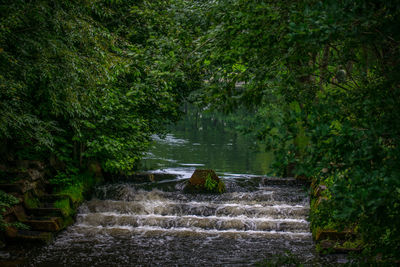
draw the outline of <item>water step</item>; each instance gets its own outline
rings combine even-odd
[[[244,231],[280,231],[301,232],[305,232],[309,231],[309,224],[306,220],[292,219],[254,218],[249,218],[244,216],[236,217],[222,217],[212,216],[208,217],[192,216],[180,216],[142,215],[122,215],[107,213],[93,213],[85,215],[80,215],[78,218],[78,222],[83,224],[107,227],[105,226],[122,225],[135,227],[146,226],[157,226],[166,229],[192,227],[209,230],[227,230],[232,229]]]
[[[62,224],[63,221],[61,217],[52,217],[48,218],[40,217],[34,217],[26,220],[20,221],[23,223],[27,225],[33,230],[43,231],[50,232],[57,232],[61,230]]]
[[[132,214],[143,215],[150,214],[171,215],[175,215],[220,216],[238,216],[242,215],[256,218],[263,217],[286,218],[290,217],[300,219],[305,219],[309,212],[309,207],[301,205],[290,205],[286,204],[276,205],[266,205],[251,203],[244,204],[240,203],[227,203],[197,202],[194,201],[190,202],[182,203],[174,201],[139,201],[131,202],[127,201],[97,200],[93,200],[88,202],[82,207],[87,209],[87,212],[111,212],[123,214]]]
[[[233,239],[254,237],[254,238],[277,239],[300,240],[311,241],[311,233],[307,232],[274,231],[247,231],[231,229],[225,230],[204,229],[193,227],[171,228],[165,228],[154,226],[142,226],[136,227],[119,225],[109,226],[97,226],[82,224],[76,224],[72,227],[71,231],[78,234],[83,234],[92,236],[101,235],[107,235],[119,237],[124,237],[138,234],[142,236],[153,237],[159,238],[161,236],[195,237],[204,238],[213,237],[213,236]]]

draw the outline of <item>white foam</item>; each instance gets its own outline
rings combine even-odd
[[[310,223],[304,219],[282,218],[279,219],[270,217],[259,217],[254,218],[243,215],[235,216],[209,216],[187,215],[178,216],[176,215],[170,215],[148,214],[121,214],[113,212],[101,212],[97,213],[92,213],[83,215],[83,217],[90,216],[101,216],[124,217],[128,217],[142,219],[182,219],[213,220],[224,221],[239,220],[245,222],[264,222],[283,223],[288,222],[304,224],[308,225]]]
[[[196,227],[182,227],[164,228],[156,226],[141,226],[135,227],[123,225],[105,226],[95,226],[84,224],[77,224],[73,227],[100,230],[127,230],[131,232],[145,233],[148,232],[160,232],[173,234],[176,233],[194,233],[210,235],[230,234],[243,235],[253,235],[258,237],[263,236],[280,238],[278,237],[301,238],[307,238],[311,237],[311,233],[307,232],[300,232],[278,231],[273,230],[271,231],[244,230],[238,230],[232,229],[224,230],[208,229],[204,229]]]

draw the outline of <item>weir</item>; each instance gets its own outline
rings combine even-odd
[[[316,256],[307,218],[309,210],[309,200],[303,185],[294,179],[276,179],[264,177],[225,179],[227,192],[221,195],[184,194],[182,188],[186,180],[177,178],[174,182],[168,181],[169,186],[172,182],[175,189],[163,191],[164,183],[160,182],[136,183],[116,183],[104,185],[97,188],[94,198],[80,207],[77,222],[34,258],[34,265],[60,264],[81,265],[88,263],[95,265],[111,264],[120,265],[198,266],[205,265],[253,265],[257,262],[289,252],[295,256],[307,262],[315,261]],[[153,186],[149,191],[141,189],[145,184]]]
[[[85,265],[98,266],[252,266],[264,260],[272,260],[283,255],[289,255],[302,263],[325,266],[331,263],[336,263],[342,259],[336,256],[321,257],[316,253],[308,223],[309,205],[308,185],[293,178],[276,178],[259,175],[265,171],[260,164],[267,160],[268,155],[261,153],[249,153],[248,147],[244,142],[225,133],[208,131],[200,135],[191,135],[184,131],[169,135],[164,139],[158,139],[143,165],[151,171],[131,177],[119,177],[108,183],[97,187],[91,200],[84,203],[79,210],[76,223],[63,232],[53,243],[32,254],[32,266],[54,266],[61,265],[80,266]],[[222,194],[192,194],[183,192],[185,184],[196,168],[210,167],[214,167],[226,186],[226,192]],[[248,163],[243,158],[244,154]]]

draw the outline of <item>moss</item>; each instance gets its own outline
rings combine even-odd
[[[222,194],[223,193],[227,190],[226,189],[224,182],[220,180],[218,184],[217,189],[218,193]]]
[[[84,200],[83,191],[84,193],[84,188],[82,184],[76,184],[72,185],[62,189],[58,192],[56,193],[64,195],[68,195],[74,204],[78,204],[82,202]]]
[[[27,193],[25,194],[24,195],[24,203],[27,208],[38,208],[40,204],[40,202],[38,198],[37,197],[33,197],[31,194]]]
[[[60,200],[59,200],[54,203],[54,207],[57,208],[61,209],[62,213],[64,217],[68,217],[74,215],[75,211],[75,210],[71,208],[70,204],[68,199],[62,199]]]
[[[76,181],[72,184],[59,189],[55,190],[54,194],[55,193],[63,195],[68,195],[75,206],[76,206],[83,202],[85,198],[85,194],[86,195],[90,192],[93,187],[97,182],[98,179],[97,179],[93,176],[87,173],[83,173],[85,174],[81,174],[76,177]]]
[[[340,246],[341,248],[354,249],[361,248],[364,244],[362,240],[363,239],[357,239],[353,241],[347,241],[345,242],[341,245]]]
[[[196,170],[193,174],[191,178],[187,182],[185,188],[185,192],[194,193],[217,193],[221,194],[225,192],[225,186],[224,182],[220,179],[213,170]]]

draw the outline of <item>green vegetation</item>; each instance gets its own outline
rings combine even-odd
[[[199,103],[227,111],[246,106],[253,118],[248,123],[248,129],[265,142],[266,148],[274,151],[276,160],[274,166],[276,175],[294,175],[312,178],[327,185],[327,198],[321,211],[312,215],[313,223],[317,221],[340,229],[357,225],[357,231],[366,245],[364,253],[373,256],[381,253],[383,260],[392,261],[399,258],[400,228],[397,223],[400,219],[400,151],[399,147],[400,125],[396,115],[400,113],[399,45],[400,41],[399,21],[400,11],[397,1],[267,1],[222,0],[214,3],[203,16],[209,24],[206,33],[202,36],[203,76],[204,82]]]
[[[400,259],[400,121],[397,116],[400,112],[400,6],[396,0],[260,1],[235,0],[203,1],[163,0],[150,1],[142,0],[43,1],[3,1],[0,6],[0,52],[0,120],[1,162],[17,159],[39,159],[49,161],[59,173],[51,183],[64,188],[79,200],[74,188],[82,187],[76,177],[91,160],[99,161],[105,171],[126,172],[133,170],[149,144],[151,135],[163,132],[164,126],[179,119],[181,104],[187,101],[208,110],[214,108],[227,113],[239,109],[246,113],[241,130],[252,134],[265,143],[265,149],[275,151],[275,175],[296,175],[314,179],[327,185],[326,202],[312,216],[312,223],[343,229],[349,225],[354,226],[365,244],[364,254],[373,257],[380,254],[382,261],[394,261]],[[216,188],[211,181],[207,186]]]
[[[205,180],[204,186],[205,190],[209,192],[213,192],[221,194],[225,192],[225,185],[222,180],[220,180],[218,181],[212,178],[211,174],[208,174]]]
[[[210,191],[214,191],[217,187],[218,183],[218,181],[214,180],[209,173],[206,178],[204,186],[206,190]]]
[[[38,208],[40,203],[39,199],[37,197],[33,197],[31,194],[27,193],[25,194],[24,195],[24,203],[27,208]]]
[[[75,211],[75,210],[71,208],[70,204],[69,199],[62,199],[60,200],[59,200],[54,203],[54,207],[57,208],[61,209],[62,213],[64,217],[69,217],[74,215]]]
[[[61,195],[65,195],[69,197],[74,205],[84,202],[86,193],[87,195],[96,183],[96,178],[92,175],[88,173],[84,173],[82,174],[75,175],[67,177],[66,173],[61,175],[67,182],[60,185],[59,180],[55,179],[56,182],[53,193]],[[61,209],[68,206],[69,208],[69,201],[67,204],[65,200],[60,200],[60,203],[57,202]],[[65,212],[69,213],[68,207]]]
[[[3,213],[7,210],[5,209],[19,202],[18,199],[17,199],[11,195],[8,194],[1,190],[0,191],[0,229],[2,230],[9,225],[4,221],[3,217]]]
[[[74,2],[42,0],[34,3],[23,1],[6,1],[1,3],[0,58],[0,136],[3,162],[12,159],[42,159],[57,163],[57,168],[82,168],[91,159],[98,159],[106,171],[128,171],[134,168],[137,162],[147,148],[152,134],[162,132],[164,125],[177,119],[181,102],[191,84],[196,81],[195,72],[185,72],[188,63],[185,59],[192,46],[190,30],[183,29],[185,16],[179,9],[163,8],[172,4],[183,5],[184,1],[117,1],[103,0]]]
[[[0,190],[0,230],[4,230],[6,227],[10,226],[14,226],[20,229],[28,229],[30,228],[26,225],[20,222],[12,223],[11,224],[4,221],[3,214],[6,210],[8,208],[14,205],[19,203],[19,200],[13,196],[4,192],[5,191]]]

